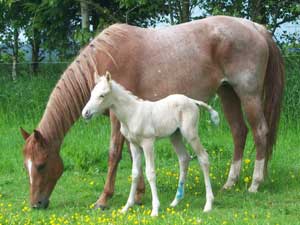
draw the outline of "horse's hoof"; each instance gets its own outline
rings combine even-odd
[[[96,203],[94,206],[94,208],[95,210],[100,209],[103,211],[109,208],[108,206],[99,204]]]
[[[142,201],[135,201],[135,204],[140,206],[143,205]]]
[[[223,185],[222,190],[226,191],[224,190],[230,190],[235,186],[235,182],[233,181],[228,181]]]
[[[228,191],[232,189],[233,188],[225,185],[221,188],[221,191]]]

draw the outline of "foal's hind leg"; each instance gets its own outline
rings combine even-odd
[[[212,206],[214,198],[211,185],[209,174],[209,161],[207,152],[206,152],[201,143],[197,131],[197,123],[191,123],[189,124],[185,124],[181,129],[182,134],[186,139],[192,147],[197,156],[198,160],[203,172],[204,176],[205,185],[206,191],[206,203],[203,211],[206,212],[210,211],[212,208]]]
[[[182,136],[180,133],[181,132],[176,131],[170,138],[171,142],[172,142],[173,146],[178,157],[180,169],[180,174],[177,192],[175,197],[170,206],[174,207],[183,199],[184,195],[184,185],[187,173],[189,163],[190,159],[190,156],[187,151],[183,143]]]
[[[229,189],[235,184],[238,179],[240,172],[243,154],[248,130],[244,120],[243,115],[241,108],[241,104],[239,98],[233,89],[228,85],[224,85],[219,88],[218,93],[221,99],[223,110],[226,118],[229,124],[234,142],[234,152],[229,174],[226,182],[223,188],[225,189]]]

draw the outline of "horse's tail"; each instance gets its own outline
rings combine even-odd
[[[193,102],[199,106],[201,106],[205,108],[209,111],[211,120],[213,123],[213,124],[217,126],[218,125],[220,121],[219,117],[218,112],[214,110],[211,106],[201,101],[198,101],[194,99],[192,99]]]
[[[282,56],[280,51],[273,39],[270,33],[264,32],[264,35],[268,44],[269,50],[269,56],[267,68],[265,77],[264,82],[263,90],[264,106],[264,113],[268,127],[267,141],[266,152],[266,168],[268,160],[272,157],[273,146],[274,146],[276,142],[277,133],[281,110],[284,86],[284,64]]]

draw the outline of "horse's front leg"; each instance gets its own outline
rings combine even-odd
[[[110,112],[111,127],[111,131],[110,146],[109,153],[108,170],[106,180],[104,187],[104,190],[95,204],[95,208],[99,208],[103,209],[107,208],[107,203],[108,199],[112,197],[114,192],[116,174],[119,161],[120,161],[122,154],[122,150],[124,141],[124,137],[120,132],[120,123],[112,112]]]

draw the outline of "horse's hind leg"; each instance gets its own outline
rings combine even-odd
[[[176,153],[178,157],[180,170],[180,174],[177,192],[175,197],[170,206],[174,207],[183,199],[184,195],[184,185],[187,173],[189,163],[190,159],[190,156],[187,151],[183,143],[182,136],[179,131],[176,131],[170,138],[171,141]]]
[[[186,139],[192,147],[194,151],[197,156],[198,160],[203,172],[204,176],[205,185],[206,191],[206,203],[203,211],[206,212],[211,211],[214,198],[211,185],[209,174],[209,160],[207,152],[206,152],[201,143],[198,134],[197,130],[198,126],[196,121],[193,121],[190,123],[183,124],[182,128],[180,129],[182,134]]]
[[[228,85],[224,85],[219,88],[218,93],[221,99],[224,114],[229,124],[234,142],[234,151],[233,158],[227,180],[223,187],[225,189],[229,189],[235,184],[238,179],[240,172],[243,154],[248,130],[244,120],[243,115],[241,108],[241,104],[239,98],[236,94],[234,90]]]
[[[266,155],[267,137],[268,128],[263,111],[262,101],[259,96],[251,96],[242,96],[241,99],[243,107],[248,119],[250,125],[252,129],[254,140],[256,147],[256,158],[253,175],[252,182],[248,192],[257,192],[259,185],[264,179],[265,159]]]

